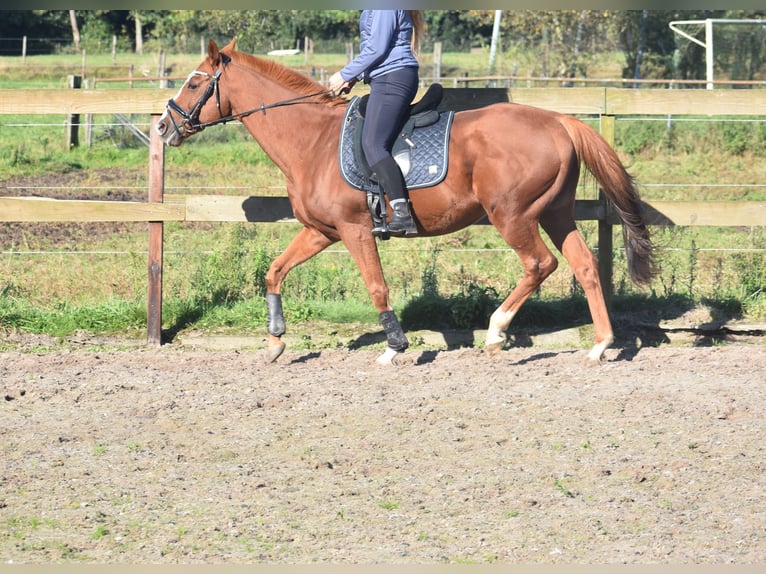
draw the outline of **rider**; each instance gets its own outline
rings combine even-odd
[[[390,234],[397,236],[415,236],[418,232],[410,210],[408,191],[401,171],[392,156],[392,146],[399,131],[406,121],[409,107],[417,91],[419,66],[417,56],[423,25],[422,12],[417,10],[363,10],[360,17],[360,54],[343,68],[331,76],[328,87],[336,93],[350,89],[359,78],[371,86],[362,135],[362,147],[369,165],[376,176],[381,189],[388,195],[393,214],[389,224]]]

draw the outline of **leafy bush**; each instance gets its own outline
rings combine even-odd
[[[618,143],[620,149],[631,155],[636,155],[653,149],[666,147],[670,145],[672,133],[667,127],[665,123],[643,119],[639,121],[625,121],[617,122],[615,128],[615,139]]]
[[[754,118],[738,118],[734,119],[718,118],[713,122],[708,118],[677,118],[670,116],[664,120],[653,117],[624,120],[616,123],[615,139],[618,148],[628,154],[633,155],[649,152],[668,152],[692,154],[724,153],[739,156],[748,153],[756,155],[766,153],[766,123]]]
[[[244,224],[232,224],[228,229],[228,237],[221,249],[215,249],[200,266],[195,273],[192,282],[192,301],[204,309],[208,309],[217,306],[227,306],[260,296],[265,296],[265,277],[272,258],[265,247],[257,243],[257,227]]]
[[[430,253],[430,260],[424,267],[421,277],[422,283],[421,293],[410,300],[402,311],[401,316],[402,323],[405,328],[435,328],[440,329],[485,328],[490,316],[500,303],[497,292],[493,288],[478,285],[461,271],[461,281],[459,293],[444,297],[439,294],[437,264],[440,250],[437,244]]]

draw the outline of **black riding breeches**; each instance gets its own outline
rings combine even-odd
[[[407,119],[410,104],[417,93],[418,83],[418,69],[414,67],[406,67],[377,77],[370,80],[370,94],[366,109],[362,138],[362,146],[368,163],[371,167],[386,157],[391,157],[391,150],[398,133]]]

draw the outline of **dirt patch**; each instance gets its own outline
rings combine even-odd
[[[157,350],[14,352],[0,353],[0,561],[5,562],[194,563],[198,562],[483,563],[754,563],[766,561],[766,392],[766,350],[761,339],[755,344],[609,349],[606,362],[595,367],[584,364],[586,349],[515,347],[490,358],[477,349],[409,351],[396,369],[376,366],[377,349],[287,351],[277,364],[265,365],[263,350],[197,351],[175,344]]]

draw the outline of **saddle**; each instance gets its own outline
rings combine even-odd
[[[432,84],[421,99],[410,106],[410,113],[393,146],[392,155],[402,171],[408,190],[433,186],[441,182],[447,174],[449,137],[454,111],[437,111],[442,99],[443,92],[441,84]],[[386,229],[385,202],[382,197],[380,188],[363,152],[361,138],[368,96],[351,98],[344,116],[339,147],[339,163],[341,175],[350,186],[366,192],[368,205],[376,228]]]

